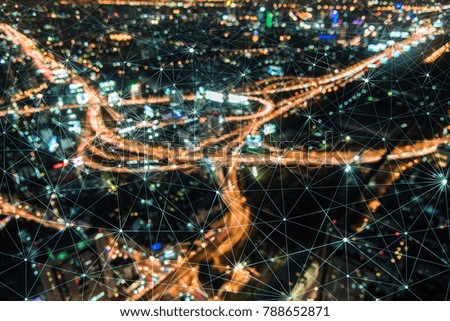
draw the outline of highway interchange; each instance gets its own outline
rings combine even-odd
[[[403,54],[403,47],[438,31],[430,25],[420,27],[408,38],[389,47],[385,50],[336,73],[314,78],[304,78],[280,77],[260,82],[261,87],[255,90],[243,89],[243,95],[259,107],[251,115],[225,116],[223,122],[237,124],[232,131],[219,137],[206,138],[193,148],[169,147],[155,144],[147,144],[120,136],[116,128],[108,127],[102,117],[106,114],[118,124],[125,117],[101,95],[95,85],[68,69],[49,53],[44,56],[34,41],[5,23],[0,23],[0,30],[17,45],[31,58],[36,66],[50,82],[54,82],[53,70],[66,69],[72,83],[81,84],[89,101],[83,106],[75,104],[58,107],[40,107],[24,109],[10,108],[0,111],[0,118],[12,114],[25,116],[54,109],[76,109],[82,107],[86,109],[86,122],[74,158],[81,159],[84,166],[101,171],[120,173],[164,172],[175,170],[196,170],[206,157],[212,165],[219,187],[217,191],[228,210],[221,223],[204,232],[203,237],[192,244],[170,266],[170,271],[157,283],[148,283],[130,296],[130,300],[150,299],[155,300],[169,293],[178,285],[195,282],[197,265],[213,257],[216,265],[224,264],[218,259],[232,252],[236,245],[247,237],[251,222],[251,214],[238,185],[238,169],[242,166],[308,166],[319,167],[325,165],[346,167],[379,162],[387,149],[346,151],[306,151],[299,147],[287,149],[263,145],[267,153],[262,155],[245,153],[243,149],[247,135],[256,135],[265,124],[278,117],[287,114],[295,109],[300,110],[322,95],[335,91],[351,82],[364,79],[368,66],[380,63],[381,59],[392,58],[395,51]],[[437,146],[448,142],[448,136],[397,147],[386,156],[388,161],[418,158],[436,152]],[[0,200],[1,214],[14,216],[39,223],[47,227],[62,230],[72,225],[59,219],[52,221],[36,216],[36,212],[15,206],[5,200]],[[165,104],[169,102],[168,96],[154,96],[148,98],[121,100],[120,106]],[[238,262],[231,269],[238,279],[245,280],[248,273]],[[160,128],[184,123],[188,118],[183,118],[176,121],[166,120],[156,125]],[[136,264],[150,268],[158,268],[158,264],[148,264],[146,259],[136,257]],[[291,93],[291,97],[274,103],[273,96],[282,92]],[[135,129],[153,125],[145,122],[135,123]],[[183,97],[187,101],[195,100],[194,94]],[[215,146],[214,152],[205,155],[205,150]],[[244,281],[237,282],[237,290]],[[203,298],[218,300],[218,296],[213,298]]]

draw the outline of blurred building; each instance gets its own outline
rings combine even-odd
[[[112,270],[108,268],[108,261],[105,250],[106,244],[101,237],[91,244],[84,241],[75,244],[76,250],[59,252],[50,254],[50,258],[46,265],[42,265],[40,272],[40,280],[45,291],[45,296],[47,300],[54,301],[76,301],[87,300],[94,301],[111,299],[114,295],[114,280],[112,276]]]

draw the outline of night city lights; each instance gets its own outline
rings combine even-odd
[[[333,317],[332,301],[450,301],[449,165],[450,161],[450,68],[449,5],[446,1],[318,0],[314,1],[154,0],[6,0],[0,3],[0,301],[120,301],[116,307],[127,307],[128,302],[162,301],[175,310],[170,313],[160,305],[148,317],[255,317]],[[268,304],[256,312],[223,304],[226,310],[207,312],[207,301],[243,301],[286,302],[282,307]]]

